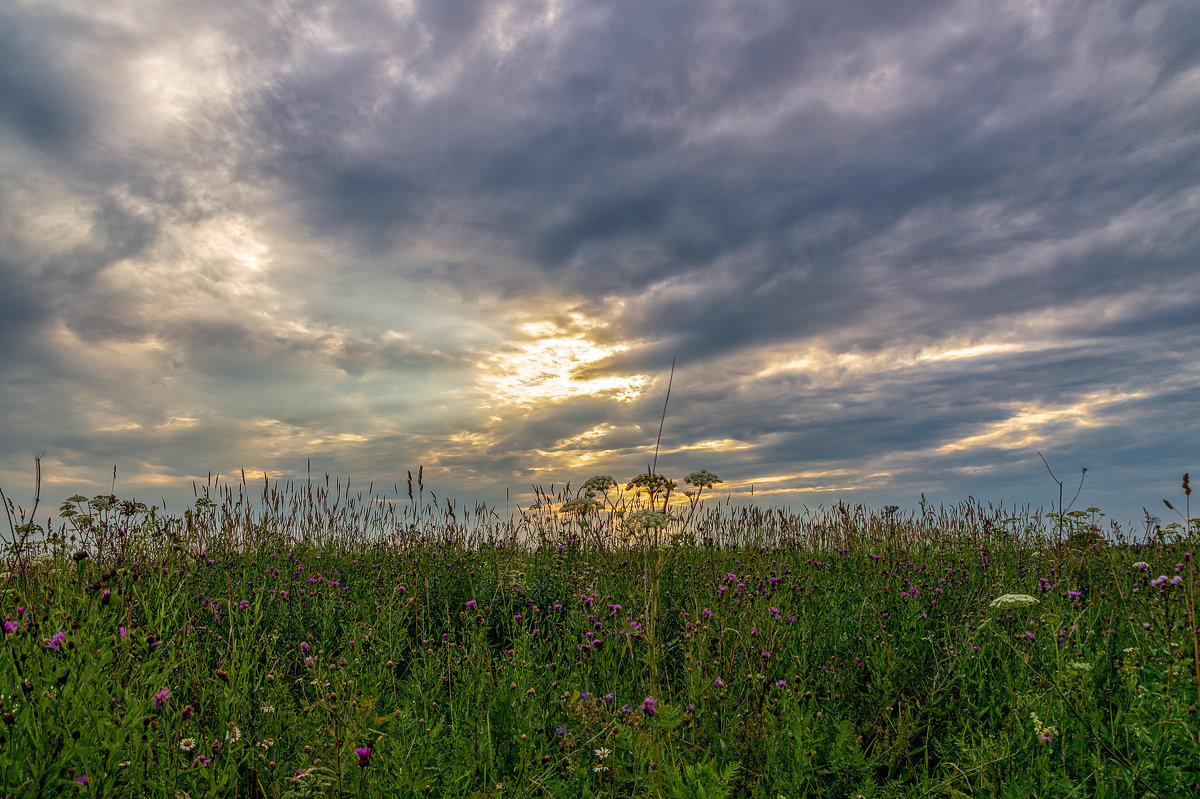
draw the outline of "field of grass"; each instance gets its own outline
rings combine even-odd
[[[420,483],[356,493],[339,482],[201,486],[194,506],[178,518],[117,497],[73,498],[62,505],[59,531],[38,530],[12,503],[0,609],[0,779],[4,796],[190,797],[965,797],[1172,797],[1200,795],[1195,548],[1200,531],[1184,511],[1180,523],[1132,532],[1104,528],[1095,508],[1058,517],[967,504],[912,513],[844,506],[801,514],[707,503],[716,477],[690,474],[690,496],[646,475],[624,490],[606,479],[547,493],[512,517],[441,501]]]

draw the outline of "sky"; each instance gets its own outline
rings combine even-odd
[[[651,463],[671,381],[656,468],[675,480],[702,468],[721,476],[718,497],[796,510],[845,502],[873,507],[966,501],[1050,508],[1059,495],[1047,463],[1079,508],[1095,506],[1122,523],[1182,505],[1181,475],[1200,466],[1200,5],[1192,0],[869,0],[578,0],[238,0],[11,0],[0,5],[0,489],[28,508],[40,455],[43,510],[74,494],[117,494],[180,512],[211,473],[283,481],[312,472],[388,488],[422,465],[426,487],[462,502],[527,504],[532,486],[578,485],[596,473],[627,481]]]

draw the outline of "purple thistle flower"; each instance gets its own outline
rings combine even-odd
[[[15,633],[19,626],[19,623],[15,621],[9,620],[4,620],[4,628],[6,633]]]
[[[156,708],[162,708],[165,702],[171,695],[169,689],[164,688],[153,696],[153,700]]]
[[[656,705],[658,700],[652,697],[646,697],[640,706],[640,709],[648,716],[652,716],[657,712]]]
[[[720,688],[725,687],[725,683],[723,682],[722,678],[718,676],[713,682],[713,685]]]
[[[66,639],[65,633],[62,631],[57,631],[46,644],[47,648],[56,651],[61,651],[61,645]]]
[[[73,781],[86,787],[89,784],[89,780],[88,776],[84,775],[85,776],[76,777]]]
[[[364,768],[368,763],[372,756],[372,748],[368,747],[356,747],[355,752],[359,759],[359,765]]]

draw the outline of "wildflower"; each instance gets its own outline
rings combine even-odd
[[[126,627],[122,626],[119,629],[119,635],[122,639],[128,638],[128,633]]]
[[[76,777],[73,781],[87,787],[89,783],[89,779],[85,774],[84,776]]]
[[[47,648],[56,651],[61,651],[61,644],[65,641],[66,637],[64,631],[57,631],[46,644]]]
[[[261,709],[262,713],[266,714],[275,712],[275,709],[273,705],[264,705]]]
[[[587,496],[591,496],[597,493],[604,493],[609,489],[617,485],[615,479],[609,475],[596,475],[586,481],[583,485],[583,490]]]
[[[359,759],[359,763],[360,767],[365,767],[372,756],[372,749],[369,747],[356,747],[355,752]]]
[[[719,688],[725,687],[725,683],[723,682],[722,678],[718,676],[713,682],[713,685]]]
[[[1133,564],[1133,567],[1143,571],[1149,568],[1149,563],[1142,561],[1138,561]]]
[[[646,529],[665,528],[668,521],[675,517],[659,511],[649,510],[644,510],[633,514],[630,518],[631,523],[638,525]]]
[[[1052,743],[1054,738],[1058,733],[1057,726],[1044,726],[1035,712],[1031,712],[1030,717],[1033,723],[1035,734],[1039,740],[1045,743]]]
[[[714,484],[724,482],[720,478],[704,469],[691,473],[685,478],[685,482],[699,488],[711,488]]]
[[[602,764],[598,764],[592,768],[595,773],[601,773],[608,770],[607,767]]]
[[[556,728],[555,732],[560,735],[564,735],[568,732],[568,728],[566,724],[562,724]]]
[[[181,720],[185,722],[189,721],[192,719],[194,712],[194,708],[191,704],[184,707],[181,713]]]
[[[775,682],[775,686],[779,688],[785,688],[787,684],[785,680],[781,679]]]
[[[652,716],[657,712],[656,705],[658,700],[652,697],[646,697],[640,706],[640,709],[648,716]]]
[[[989,603],[989,607],[1003,609],[1038,604],[1039,600],[1032,596],[1025,594],[1007,593],[993,600]]]
[[[274,745],[275,741],[273,737],[268,737],[259,742],[259,746],[265,749],[268,749]]]
[[[5,620],[3,623],[5,632],[9,634],[15,633],[19,626],[18,622],[11,620]]]
[[[226,735],[226,740],[232,742],[236,742],[240,740],[241,734],[239,728],[232,723],[229,724],[229,730]]]
[[[162,708],[165,702],[171,695],[169,689],[164,688],[153,696],[153,700],[156,708]]]
[[[601,506],[594,498],[586,497],[565,502],[561,507],[562,513],[573,513],[579,515],[585,515],[592,511],[599,510]]]
[[[193,759],[193,764],[201,766],[206,766],[210,764],[211,760],[207,757],[203,755],[200,755]]]
[[[602,747],[593,751],[596,757],[602,760],[607,758],[611,753],[607,748]]]
[[[187,752],[193,751],[196,745],[196,739],[189,737],[185,737],[180,741],[179,746],[182,751]]]

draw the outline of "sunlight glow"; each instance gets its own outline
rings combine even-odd
[[[635,399],[649,380],[648,376],[640,375],[579,378],[575,376],[578,369],[628,349],[627,345],[602,346],[588,340],[585,333],[566,336],[550,322],[525,324],[520,329],[525,335],[534,336],[535,340],[519,346],[516,350],[496,355],[490,364],[480,364],[486,371],[483,380],[500,399],[517,404],[531,404],[541,401],[559,401],[578,396],[606,394],[619,401],[629,401]]]
[[[617,428],[613,425],[608,423],[602,423],[576,435],[561,439],[556,443],[558,447],[565,449],[577,445],[595,442]]]
[[[937,451],[943,453],[961,451],[984,447],[1011,449],[1034,446],[1047,440],[1050,436],[1061,433],[1061,427],[1099,427],[1108,423],[1107,406],[1141,398],[1147,396],[1146,392],[1108,393],[1097,392],[1085,396],[1077,403],[1061,407],[1044,407],[1030,404],[1016,408],[1010,418],[988,424],[977,434],[961,438],[940,447]]]
[[[870,353],[838,352],[815,346],[808,346],[799,357],[775,360],[768,357],[765,364],[755,375],[759,380],[783,374],[803,373],[818,375],[880,373],[944,361],[959,360],[1031,351],[1036,348],[1031,344],[1012,342],[987,342],[974,344],[945,341],[942,346],[931,346],[914,353],[911,348],[894,347]]]
[[[1023,348],[1015,344],[984,344],[980,345],[951,349],[930,351],[923,351],[915,357],[917,361],[930,361],[953,360],[984,356],[998,353],[1019,351]]]
[[[750,449],[755,445],[733,439],[719,439],[717,440],[708,440],[685,445],[676,448],[671,452],[681,452],[695,450],[726,451]]]

